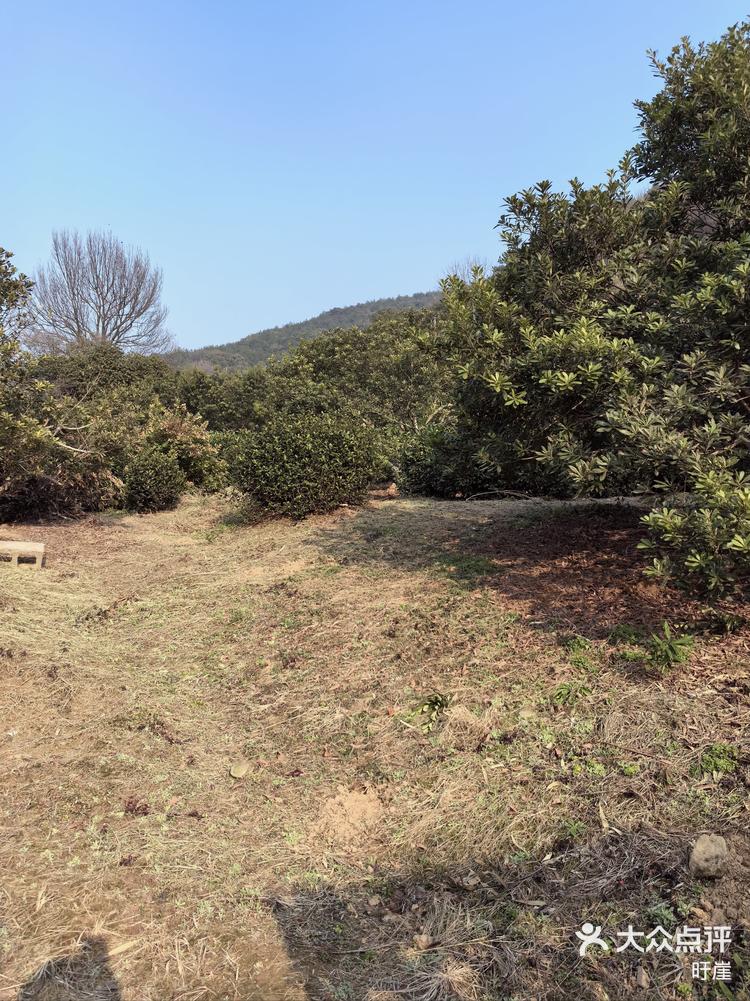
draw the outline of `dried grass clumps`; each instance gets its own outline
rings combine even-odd
[[[514,963],[498,934],[492,908],[476,907],[461,902],[450,896],[435,897],[430,903],[422,924],[422,931],[413,937],[413,944],[400,951],[397,979],[398,992],[419,1001],[476,1001],[487,996],[486,992],[509,977]]]

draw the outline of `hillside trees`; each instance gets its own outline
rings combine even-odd
[[[299,345],[285,357],[240,374],[180,373],[180,391],[188,406],[207,417],[233,481],[247,495],[255,512],[263,510],[299,517],[359,499],[366,485],[374,479],[392,476],[409,442],[421,427],[427,426],[450,406],[447,385],[455,378],[436,353],[433,331],[440,321],[432,311],[383,315],[366,329],[337,330]]]
[[[208,371],[212,369],[238,371],[268,362],[273,356],[279,358],[293,350],[301,342],[313,339],[321,334],[354,327],[366,329],[384,314],[404,314],[433,308],[439,304],[440,293],[435,291],[375,300],[350,306],[331,309],[307,320],[258,331],[238,341],[189,350],[178,349],[168,355],[169,362],[176,368],[201,367]]]
[[[384,314],[363,331],[356,328],[338,330],[303,343],[283,359],[268,366],[269,375],[287,393],[295,396],[294,386],[306,385],[317,387],[315,397],[320,410],[335,412],[343,407],[359,415],[364,421],[395,441],[431,422],[444,411],[451,376],[435,351],[434,332],[441,326],[439,316],[432,311],[414,312],[399,314]],[[294,406],[299,410],[309,405],[312,399],[300,400],[298,395]],[[274,402],[276,408],[284,403],[280,395]]]
[[[76,507],[99,503],[110,496],[111,478],[105,467],[89,454],[82,442],[81,414],[75,406],[58,403],[34,376],[28,357],[22,352],[14,332],[26,307],[31,289],[31,282],[13,268],[10,252],[0,250],[0,517],[33,514],[54,509],[60,504]]]
[[[109,491],[88,497],[73,489],[54,498],[40,490],[37,513],[74,513],[120,502],[143,511],[174,502],[186,484],[210,491],[225,484],[231,468],[235,483],[259,505],[297,516],[361,496],[362,484],[377,476],[392,475],[406,444],[416,432],[447,412],[447,385],[455,377],[436,354],[433,334],[440,321],[432,310],[382,316],[369,328],[334,331],[304,344],[284,358],[240,373],[175,372],[160,358],[125,352],[110,343],[88,344],[66,353],[35,358],[17,350],[13,364],[39,396],[34,406],[77,415],[55,426],[77,428],[76,450],[60,467],[62,482],[75,454],[80,462],[97,463],[108,476]],[[9,517],[28,513],[28,507],[8,497],[4,513]],[[282,469],[288,470],[289,504],[283,501]],[[36,490],[34,477],[28,478],[29,496]],[[326,463],[310,458],[316,447]],[[334,457],[336,442],[347,454]],[[30,413],[18,397],[19,412]]]
[[[58,400],[49,390],[48,385],[34,378],[33,369],[14,338],[0,328],[0,518],[28,517],[42,514],[66,512],[74,513],[106,505],[116,494],[115,480],[102,456],[88,447],[88,417],[73,400]]]
[[[206,419],[231,467],[235,469],[238,446],[248,437],[232,437],[232,432],[259,431],[278,419],[315,419],[326,417],[339,419],[343,430],[355,427],[369,430],[378,458],[376,466],[380,476],[392,476],[409,444],[417,432],[445,415],[452,405],[448,388],[456,378],[437,353],[434,333],[442,321],[434,311],[415,311],[406,313],[382,315],[363,331],[356,328],[333,331],[303,343],[284,357],[240,373],[179,372],[178,393],[189,409]]]
[[[52,383],[59,394],[68,395],[79,400],[92,399],[112,391],[129,389],[143,398],[147,404],[151,397],[156,396],[167,404],[178,400],[178,376],[161,357],[154,355],[144,355],[134,352],[126,353],[111,343],[88,344],[63,354],[43,355],[36,360],[35,371],[37,377]]]
[[[344,406],[355,410],[373,424],[402,428],[414,427],[432,419],[446,404],[446,387],[453,377],[436,352],[432,336],[441,323],[437,313],[427,310],[381,315],[366,328],[340,328],[303,342],[281,358],[239,373],[207,373],[197,370],[179,372],[178,381],[180,397],[192,411],[202,413],[214,430],[230,430],[259,425],[281,410],[293,413],[335,411]]]

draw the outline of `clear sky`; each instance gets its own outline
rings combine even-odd
[[[573,175],[594,183],[634,140],[634,98],[651,96],[656,86],[644,50],[665,51],[686,33],[696,40],[714,39],[746,11],[724,0],[632,0],[627,4],[552,0],[448,2],[437,0],[206,2],[42,0],[22,5],[8,1],[3,6],[3,119],[0,165],[0,245],[15,252],[17,266],[31,273],[47,256],[53,228],[103,228],[146,249],[164,271],[170,329],[183,347],[234,340],[263,327],[309,317],[330,307],[433,288],[452,264],[473,256],[493,263],[500,252],[495,225],[505,196],[546,176],[559,185]]]

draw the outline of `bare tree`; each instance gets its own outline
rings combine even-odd
[[[460,260],[455,261],[448,270],[448,274],[457,276],[466,282],[471,282],[473,275],[473,268],[480,267],[487,274],[492,273],[493,267],[486,258],[482,258],[470,255]]]
[[[136,248],[127,248],[109,232],[90,232],[84,238],[76,232],[61,231],[53,234],[51,261],[35,275],[32,305],[32,321],[25,336],[26,345],[36,351],[57,353],[88,345],[106,343],[128,350],[149,353],[163,352],[174,345],[165,325],[167,310],[161,303],[162,271],[151,264],[148,255]]]

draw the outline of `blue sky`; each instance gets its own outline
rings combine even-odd
[[[31,273],[47,256],[53,228],[104,229],[146,249],[163,270],[170,328],[183,347],[233,340],[266,326],[302,319],[334,306],[433,288],[452,264],[474,256],[494,263],[500,250],[495,227],[503,197],[546,176],[559,185],[575,175],[594,183],[635,139],[634,98],[651,96],[656,86],[644,50],[665,51],[685,33],[698,40],[715,38],[746,11],[722,0],[633,0],[624,7],[605,0],[447,3],[440,0],[357,2],[203,2],[39,0],[3,14],[4,148],[0,163],[0,245],[15,252],[17,266]]]

